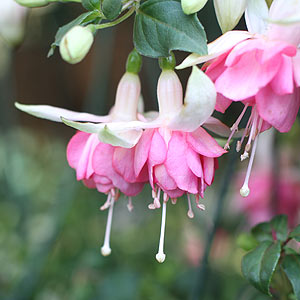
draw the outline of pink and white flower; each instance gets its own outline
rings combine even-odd
[[[295,0],[288,4],[282,0],[274,0],[269,10],[264,0],[249,0],[246,12],[246,18],[247,26],[250,32],[238,31],[232,31],[225,34],[209,45],[209,55],[203,56],[192,54],[178,67],[181,68],[209,61],[205,66],[206,73],[215,84],[218,94],[216,106],[216,110],[224,112],[233,101],[241,101],[245,106],[240,116],[232,127],[232,133],[229,137],[228,142],[238,129],[239,124],[248,107],[252,107],[252,111],[243,136],[237,147],[238,152],[246,136],[249,136],[243,153],[241,157],[242,160],[249,157],[252,141],[254,141],[252,152],[245,181],[240,193],[246,197],[249,193],[248,183],[259,133],[272,126],[281,132],[289,131],[296,118],[300,104],[300,51],[299,47],[300,41],[300,0]],[[225,147],[229,149],[229,142]]]

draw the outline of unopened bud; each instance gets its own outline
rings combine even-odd
[[[49,1],[47,0],[15,0],[17,3],[23,6],[32,8],[37,7],[45,6],[49,4]]]
[[[61,41],[60,46],[60,53],[63,59],[69,63],[74,64],[78,63],[78,62],[82,61],[89,51],[93,43],[94,38],[91,31],[88,27],[76,26],[67,32]]]
[[[214,5],[217,18],[222,31],[224,33],[233,29],[238,23],[246,8],[247,2],[247,0],[214,0]]]
[[[181,3],[182,8],[184,13],[188,15],[191,14],[195,13],[199,11],[204,7],[208,0],[182,0]]]

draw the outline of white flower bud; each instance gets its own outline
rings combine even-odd
[[[83,60],[89,51],[93,43],[94,38],[92,32],[86,27],[79,26],[75,26],[67,32],[61,41],[60,46],[60,53],[63,59],[68,63],[75,64]]]
[[[195,13],[199,11],[204,7],[208,0],[181,0],[182,10],[183,8],[184,13],[188,15],[191,14]]]
[[[224,33],[233,29],[238,23],[246,8],[247,0],[214,0],[214,4],[215,10],[219,24],[223,33]]]
[[[47,0],[14,0],[19,4],[23,6],[28,7],[34,8],[32,7],[38,7],[45,6],[49,4],[49,1]]]

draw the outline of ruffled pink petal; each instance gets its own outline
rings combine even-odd
[[[82,154],[83,149],[90,135],[90,134],[83,132],[78,131],[71,139],[68,144],[67,149],[67,159],[69,164],[72,168],[76,169],[79,161]]]
[[[153,165],[161,164],[165,161],[167,153],[167,147],[165,142],[163,138],[158,131],[159,130],[154,130],[154,133],[151,141],[151,145],[149,153],[149,160]]]
[[[187,133],[187,140],[188,144],[192,147],[192,149],[198,153],[208,157],[218,157],[222,155],[227,152],[223,149],[223,148],[219,146],[215,139],[210,136],[203,128],[199,127],[197,130],[191,133]]]
[[[211,64],[207,65],[207,64],[203,66],[202,70],[205,70],[206,75],[210,77],[210,79],[214,82],[225,70],[226,69],[225,64],[226,59],[228,55],[229,51],[228,52],[223,54],[212,62]]]
[[[197,185],[198,181],[196,176],[192,172],[189,167],[186,160],[186,155],[188,146],[183,135],[179,132],[174,131],[172,134],[168,147],[167,158],[165,164],[167,171],[175,181],[178,187],[179,188],[190,193],[196,194],[198,190]]]
[[[186,154],[186,158],[188,166],[193,173],[199,178],[203,177],[203,171],[200,155],[190,148],[188,148]]]
[[[146,129],[143,133],[138,143],[135,147],[134,167],[135,175],[138,176],[141,172],[144,166],[145,165],[149,155],[150,145],[151,147],[151,142],[154,132],[154,130],[150,129]]]
[[[112,188],[113,190],[114,186],[113,184],[102,184],[98,183],[97,185],[96,183],[96,187],[99,192],[107,194],[105,193],[107,193],[111,191]]]
[[[94,172],[92,165],[92,158],[94,151],[96,147],[100,142],[95,134],[81,134],[77,133],[71,140],[67,148],[67,158],[69,162],[70,160],[70,165],[76,165],[76,172],[77,180],[88,179]]]
[[[89,179],[84,179],[83,182],[86,187],[91,188],[96,188],[96,184],[94,180],[93,179],[93,178]]]
[[[126,148],[116,147],[114,151],[113,157],[113,161],[112,163],[115,170],[128,182],[132,183],[136,182],[136,178],[134,170],[134,159],[135,149],[133,148],[128,149]]]
[[[95,174],[94,175],[93,177],[92,177],[95,183],[100,184],[106,185],[111,184],[112,184],[112,182],[108,177]]]
[[[169,174],[166,169],[166,167],[162,164],[154,167],[154,177],[155,175],[156,182],[164,191],[168,190],[172,190],[177,189],[177,184]]]
[[[203,156],[202,159],[203,162],[204,176],[205,183],[208,185],[211,185],[214,178],[215,169],[215,165],[214,163],[215,159],[213,158]]]
[[[226,97],[234,101],[238,101],[249,98],[257,94],[259,90],[270,82],[274,77],[278,71],[280,64],[274,61],[271,61],[262,65],[257,59],[256,51],[252,51],[244,54],[235,65],[226,69],[215,82],[217,92],[222,94]]]
[[[294,88],[294,84],[293,67],[292,58],[285,56],[284,55],[281,59],[281,64],[279,72],[278,71],[276,75],[271,82],[271,85],[274,92],[279,95],[290,94],[292,93]]]
[[[229,99],[222,95],[223,94],[218,93],[217,96],[215,110],[216,110],[222,113],[225,113],[226,109],[229,107],[232,102],[233,101]]]
[[[293,56],[293,65],[294,79],[297,86],[300,87],[300,48],[297,52],[297,54],[294,58]]]
[[[286,132],[290,130],[296,118],[299,109],[300,101],[299,92],[299,88],[295,88],[294,93],[285,95],[279,95],[275,93],[270,85],[268,85],[257,94],[256,99],[257,106],[259,115],[266,121],[274,127],[281,132]]]
[[[182,190],[178,188],[177,189],[171,190],[166,190],[163,192],[167,193],[170,198],[178,198],[182,196],[185,192]]]

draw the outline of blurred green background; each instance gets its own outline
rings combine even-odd
[[[165,250],[167,258],[164,264],[158,264],[155,259],[159,239],[161,216],[161,210],[151,211],[147,207],[151,200],[151,190],[146,186],[143,193],[133,200],[134,209],[130,214],[126,207],[127,201],[122,196],[115,205],[111,241],[112,253],[109,257],[102,257],[100,252],[105,230],[107,211],[102,212],[98,210],[105,200],[105,195],[88,189],[75,180],[75,172],[68,166],[65,155],[66,144],[74,133],[72,129],[20,113],[12,106],[15,100],[24,103],[54,105],[80,111],[87,111],[105,115],[113,102],[117,84],[124,71],[126,58],[132,47],[132,19],[113,29],[107,29],[98,34],[92,51],[82,63],[72,66],[63,62],[57,53],[50,59],[45,58],[58,27],[70,21],[83,11],[80,5],[52,5],[45,8],[27,11],[24,41],[13,47],[1,41],[0,116],[0,299],[73,300],[97,299],[116,300],[151,299],[155,300],[170,299],[240,299],[266,299],[248,285],[241,275],[240,264],[244,252],[236,245],[236,236],[249,228],[243,216],[232,212],[230,204],[234,187],[230,187],[229,193],[223,194],[225,203],[220,208],[218,200],[228,166],[235,160],[230,156],[221,159],[214,186],[208,189],[204,201],[207,211],[201,212],[194,207],[195,219],[187,219],[187,201],[181,198],[176,205],[168,204]],[[156,108],[156,87],[159,71],[156,61],[145,58],[141,75],[143,92],[147,110]],[[209,41],[220,35],[211,1],[199,16],[207,30]],[[216,233],[213,238],[207,266],[202,264],[207,239],[212,238],[211,231]],[[184,84],[190,71],[185,69],[180,75]],[[221,215],[215,228],[213,223],[218,210]],[[186,55],[177,53],[178,60],[182,60]],[[232,109],[234,119],[234,112],[241,110],[239,106]],[[232,119],[225,119],[230,125]]]

